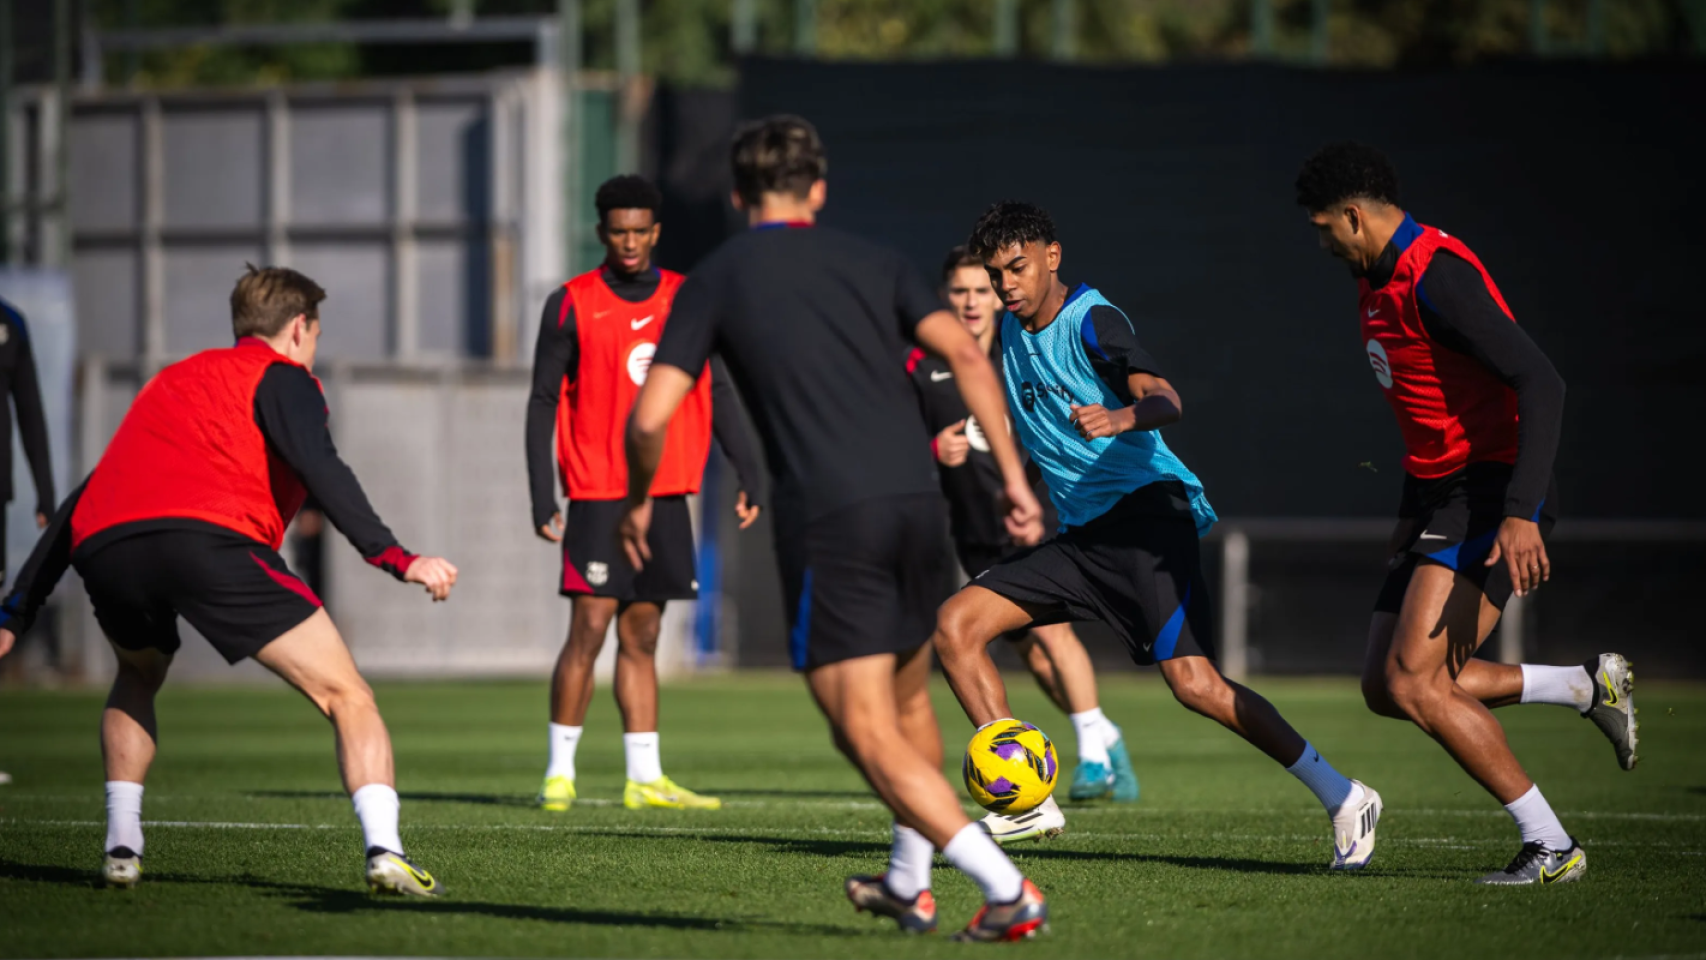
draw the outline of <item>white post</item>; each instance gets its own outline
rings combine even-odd
[[[1248,578],[1249,544],[1248,536],[1239,528],[1231,528],[1225,533],[1222,543],[1222,588],[1221,665],[1225,675],[1235,680],[1242,680],[1248,675]]]

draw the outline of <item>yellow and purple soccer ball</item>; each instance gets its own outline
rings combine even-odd
[[[1015,720],[1003,720],[979,730],[968,745],[963,763],[963,777],[968,791],[974,800],[990,811],[1009,816],[1028,811],[1043,803],[1052,793],[1059,770],[1054,745],[1037,726]]]

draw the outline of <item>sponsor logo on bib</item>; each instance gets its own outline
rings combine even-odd
[[[1366,346],[1368,358],[1378,381],[1383,388],[1390,389],[1394,383],[1387,353],[1384,347],[1375,339],[1370,339]]]
[[[636,385],[643,385],[646,381],[650,365],[657,348],[656,344],[649,342],[641,342],[633,345],[626,362],[627,373]]]

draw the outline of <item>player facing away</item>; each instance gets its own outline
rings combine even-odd
[[[236,346],[204,351],[161,370],[137,396],[89,478],[57,511],[0,611],[0,652],[29,625],[69,564],[81,575],[97,620],[117,655],[118,670],[101,722],[108,813],[104,877],[109,886],[130,887],[140,880],[144,847],[141,814],[145,777],[157,750],[155,699],[180,644],[177,619],[187,620],[230,664],[251,657],[301,691],[333,724],[340,773],[364,832],[367,882],[373,890],[430,897],[440,892],[435,879],[403,855],[390,740],[369,688],[320,602],[277,553],[290,521],[309,494],[371,564],[444,600],[457,580],[457,569],[445,560],[406,553],[377,515],[331,440],[326,399],[311,372],[321,330],[318,308],[326,293],[294,269],[250,267],[230,295]]]
[[[1044,898],[982,829],[968,820],[943,774],[941,734],[928,697],[930,628],[935,608],[951,588],[946,512],[929,459],[929,438],[900,360],[913,343],[946,360],[969,410],[983,423],[1005,424],[1007,416],[988,356],[898,253],[814,223],[826,197],[826,155],[815,129],[802,118],[778,115],[741,128],[733,144],[734,201],[752,228],[724,242],[685,283],[628,427],[629,511],[621,526],[625,548],[637,567],[651,562],[648,532],[655,508],[647,487],[665,454],[666,428],[693,390],[713,350],[724,358],[754,416],[774,479],[775,541],[789,618],[791,655],[831,728],[833,739],[895,815],[891,866],[885,877],[853,877],[845,888],[856,907],[896,919],[903,929],[921,932],[937,928],[929,875],[935,849],[978,884],[987,902],[959,938],[971,940],[1019,939],[1036,933],[1048,918]],[[988,434],[992,455],[1000,466],[1010,533],[1039,536],[1039,508],[1006,430]]]
[[[1236,732],[1303,782],[1323,804],[1333,824],[1336,870],[1364,867],[1373,855],[1382,799],[1373,789],[1341,775],[1258,694],[1222,676],[1215,665],[1208,590],[1200,566],[1198,538],[1217,519],[1196,476],[1171,452],[1157,431],[1181,419],[1181,398],[1140,343],[1128,317],[1087,284],[1070,290],[1058,277],[1062,252],[1051,217],[1035,204],[1007,201],[992,206],[977,222],[967,246],[983,261],[1006,308],[1000,332],[1006,389],[1021,441],[1043,474],[1065,529],[1056,536],[995,564],[942,606],[934,639],[946,676],[972,722],[980,727],[1012,716],[1002,681],[987,651],[988,644],[1008,631],[1070,620],[1101,620],[1123,639],[1136,663],[1155,664],[1180,703]]]
[[[572,603],[571,626],[553,674],[550,696],[549,761],[538,801],[547,811],[567,811],[576,797],[575,759],[594,685],[594,664],[614,619],[618,642],[613,688],[623,722],[627,780],[622,801],[627,808],[718,809],[721,801],[683,788],[664,775],[661,764],[655,656],[663,612],[668,600],[693,600],[697,594],[695,542],[687,497],[699,489],[714,430],[744,483],[737,507],[744,528],[757,520],[755,459],[732,388],[722,376],[703,377],[669,427],[664,458],[650,489],[657,503],[650,543],[655,560],[638,572],[624,561],[615,535],[629,481],[621,440],[630,409],[647,372],[683,276],[652,265],[652,252],[660,234],[661,192],[642,176],[622,175],[605,182],[597,191],[598,235],[607,252],[602,265],[565,283],[546,300],[537,341],[525,434],[534,528],[540,537],[563,545],[560,591]],[[555,497],[553,472],[559,472],[569,502],[566,526]]]
[[[1405,473],[1389,573],[1376,601],[1362,683],[1369,709],[1383,716],[1410,720],[1441,744],[1469,775],[1504,805],[1519,827],[1523,847],[1505,869],[1479,879],[1484,884],[1547,884],[1577,880],[1586,872],[1586,857],[1517,760],[1489,708],[1522,703],[1547,703],[1575,708],[1607,734],[1623,770],[1636,764],[1637,731],[1630,664],[1613,652],[1570,667],[1498,664],[1473,658],[1496,624],[1508,599],[1536,591],[1551,573],[1544,541],[1558,513],[1552,470],[1561,430],[1564,383],[1547,358],[1517,323],[1489,273],[1462,240],[1417,222],[1399,205],[1398,175],[1386,156],[1367,145],[1345,142],[1327,145],[1306,161],[1296,181],[1296,191],[1324,250],[1348,263],[1358,282],[1360,331],[1376,378],[1396,414],[1406,447]]]
[[[932,441],[942,491],[948,502],[952,537],[962,570],[972,579],[1021,546],[1006,533],[1000,510],[1001,476],[980,423],[969,414],[945,363],[914,347],[906,362]],[[1096,679],[1088,652],[1068,622],[1040,626],[1007,634],[1045,695],[1072,720],[1078,744],[1078,761],[1069,793],[1072,800],[1136,800],[1140,789],[1118,726],[1107,719],[1098,705]],[[982,262],[961,245],[949,251],[942,267],[942,298],[987,355],[995,350],[999,301]],[[1001,843],[1057,834],[1064,827],[1064,815],[1052,797],[1041,806],[1013,817],[991,812],[981,821]],[[1044,530],[1059,526],[1044,502]]]

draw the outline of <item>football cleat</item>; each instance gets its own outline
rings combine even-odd
[[[1568,850],[1552,851],[1539,842],[1524,843],[1520,851],[1506,868],[1482,877],[1475,882],[1484,885],[1544,885],[1577,881],[1586,873],[1587,863],[1585,852],[1572,837]]]
[[[542,809],[551,812],[564,812],[568,810],[577,796],[573,779],[565,776],[548,776],[545,780],[536,801]]]
[[[958,942],[1011,942],[1035,937],[1040,932],[1047,932],[1048,910],[1043,896],[1031,880],[1025,879],[1020,896],[1010,904],[985,903],[968,926],[950,939]]]
[[[1064,831],[1065,817],[1052,795],[1036,808],[1021,814],[1009,815],[991,812],[979,821],[979,825],[999,844],[1006,844],[1025,840],[1057,836]]]
[[[1382,799],[1376,791],[1359,781],[1351,780],[1352,784],[1360,788],[1362,797],[1354,803],[1347,801],[1332,816],[1334,836],[1334,859],[1331,870],[1355,870],[1366,866],[1374,854],[1376,839],[1376,829],[1383,807]]]
[[[127,889],[134,887],[139,881],[142,873],[141,856],[127,847],[121,846],[107,852],[102,871],[103,880],[108,887]]]
[[[1583,716],[1593,721],[1612,743],[1619,766],[1628,772],[1637,765],[1638,726],[1637,711],[1633,702],[1633,665],[1620,654],[1606,653],[1585,662],[1582,667],[1592,676],[1594,689],[1593,702]]]
[[[402,854],[379,847],[370,847],[367,852],[367,864],[366,877],[370,891],[377,894],[393,894],[426,897],[437,897],[440,892],[439,886],[433,877]]]
[[[1115,774],[1108,764],[1080,760],[1075,769],[1074,778],[1069,791],[1069,798],[1074,801],[1082,801],[1103,799],[1111,797],[1115,788]]]
[[[936,904],[930,890],[921,891],[914,900],[908,901],[895,895],[886,885],[886,875],[849,877],[845,884],[846,895],[857,911],[894,919],[902,931],[908,933],[934,933],[937,928]]]
[[[1123,739],[1123,732],[1113,745],[1108,747],[1108,751],[1114,776],[1114,785],[1112,799],[1118,802],[1136,802],[1140,795],[1140,785]]]
[[[721,808],[721,799],[700,795],[678,785],[665,775],[652,782],[642,784],[631,780],[627,781],[624,792],[624,806],[629,809],[639,809],[650,807],[673,809],[698,809],[715,810]]]

